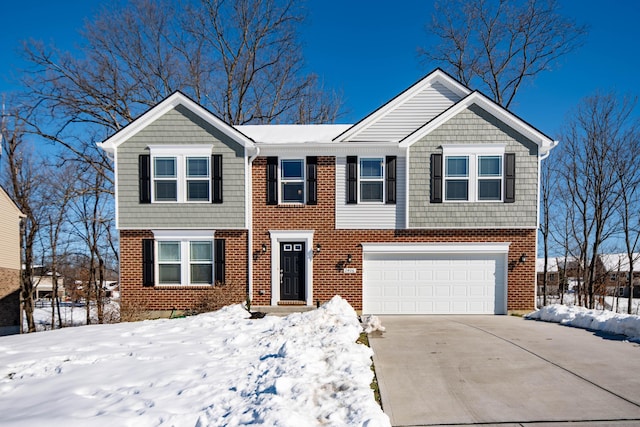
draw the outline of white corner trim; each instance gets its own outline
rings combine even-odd
[[[305,277],[305,284],[306,306],[313,306],[313,242],[314,230],[269,230],[270,237],[271,265],[271,306],[277,305],[280,300],[280,242],[302,241],[305,242]]]
[[[410,243],[362,243],[363,253],[457,253],[508,253],[509,249],[510,243],[507,242],[503,243],[442,243],[424,244],[420,243],[416,244]]]

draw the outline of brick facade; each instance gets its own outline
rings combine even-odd
[[[195,308],[215,291],[214,287],[208,285],[204,286],[168,286],[142,287],[142,239],[153,239],[153,233],[149,230],[120,230],[120,285],[121,301],[129,306],[135,306],[147,311],[159,311],[186,310]],[[225,239],[226,243],[225,284],[233,287],[233,296],[236,303],[242,301],[246,296],[248,278],[247,273],[247,254],[248,232],[244,230],[216,230],[215,239]]]
[[[407,243],[445,243],[506,242],[510,243],[508,258],[508,289],[507,310],[530,310],[535,308],[535,251],[536,229],[436,229],[382,230],[335,230],[335,157],[318,157],[318,205],[266,205],[266,157],[260,157],[253,161],[253,246],[254,250],[253,283],[253,303],[257,305],[269,305],[271,301],[271,256],[273,247],[263,254],[260,249],[263,244],[270,248],[270,230],[314,230],[314,245],[320,243],[321,252],[313,255],[313,287],[314,299],[323,302],[338,294],[345,298],[357,310],[362,309],[362,268],[363,264],[362,243],[402,242]],[[352,254],[352,261],[348,266],[357,269],[357,274],[344,274],[343,269],[348,254]],[[527,255],[526,262],[520,264],[519,259],[522,253]]]
[[[0,335],[19,332],[20,318],[20,271],[14,269],[0,268]]]

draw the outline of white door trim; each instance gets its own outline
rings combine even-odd
[[[280,243],[285,242],[301,241],[305,242],[305,287],[306,305],[309,306],[313,305],[313,239],[314,231],[300,230],[270,230],[271,250],[271,305],[276,306],[280,300]]]

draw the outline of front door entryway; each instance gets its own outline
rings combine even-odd
[[[305,242],[282,242],[280,245],[280,300],[290,300],[305,301]]]

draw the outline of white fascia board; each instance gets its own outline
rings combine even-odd
[[[363,253],[449,253],[453,254],[462,253],[508,253],[509,249],[510,243],[430,243],[426,244],[422,243],[362,243]]]
[[[180,92],[175,92],[112,136],[101,143],[96,144],[107,152],[113,153],[118,146],[135,135],[163,115],[177,106],[182,105],[216,128],[220,130],[236,142],[245,147],[253,147],[253,141],[237,130]]]
[[[332,156],[365,152],[377,152],[391,154],[396,152],[399,153],[404,152],[398,148],[397,142],[372,143],[362,142],[357,143],[299,143],[277,144],[269,144],[259,145],[261,156],[311,155],[324,156]]]
[[[530,125],[483,95],[479,92],[474,92],[452,106],[447,110],[399,142],[401,147],[409,147],[451,119],[464,110],[475,104],[520,133],[538,145],[540,154],[543,155],[556,146],[557,142],[548,137]]]
[[[436,82],[440,83],[458,95],[464,97],[471,93],[471,90],[451,77],[440,69],[437,69],[395,97],[344,132],[336,137],[333,141],[344,141],[354,136],[380,119],[404,103],[426,87],[430,86]]]

